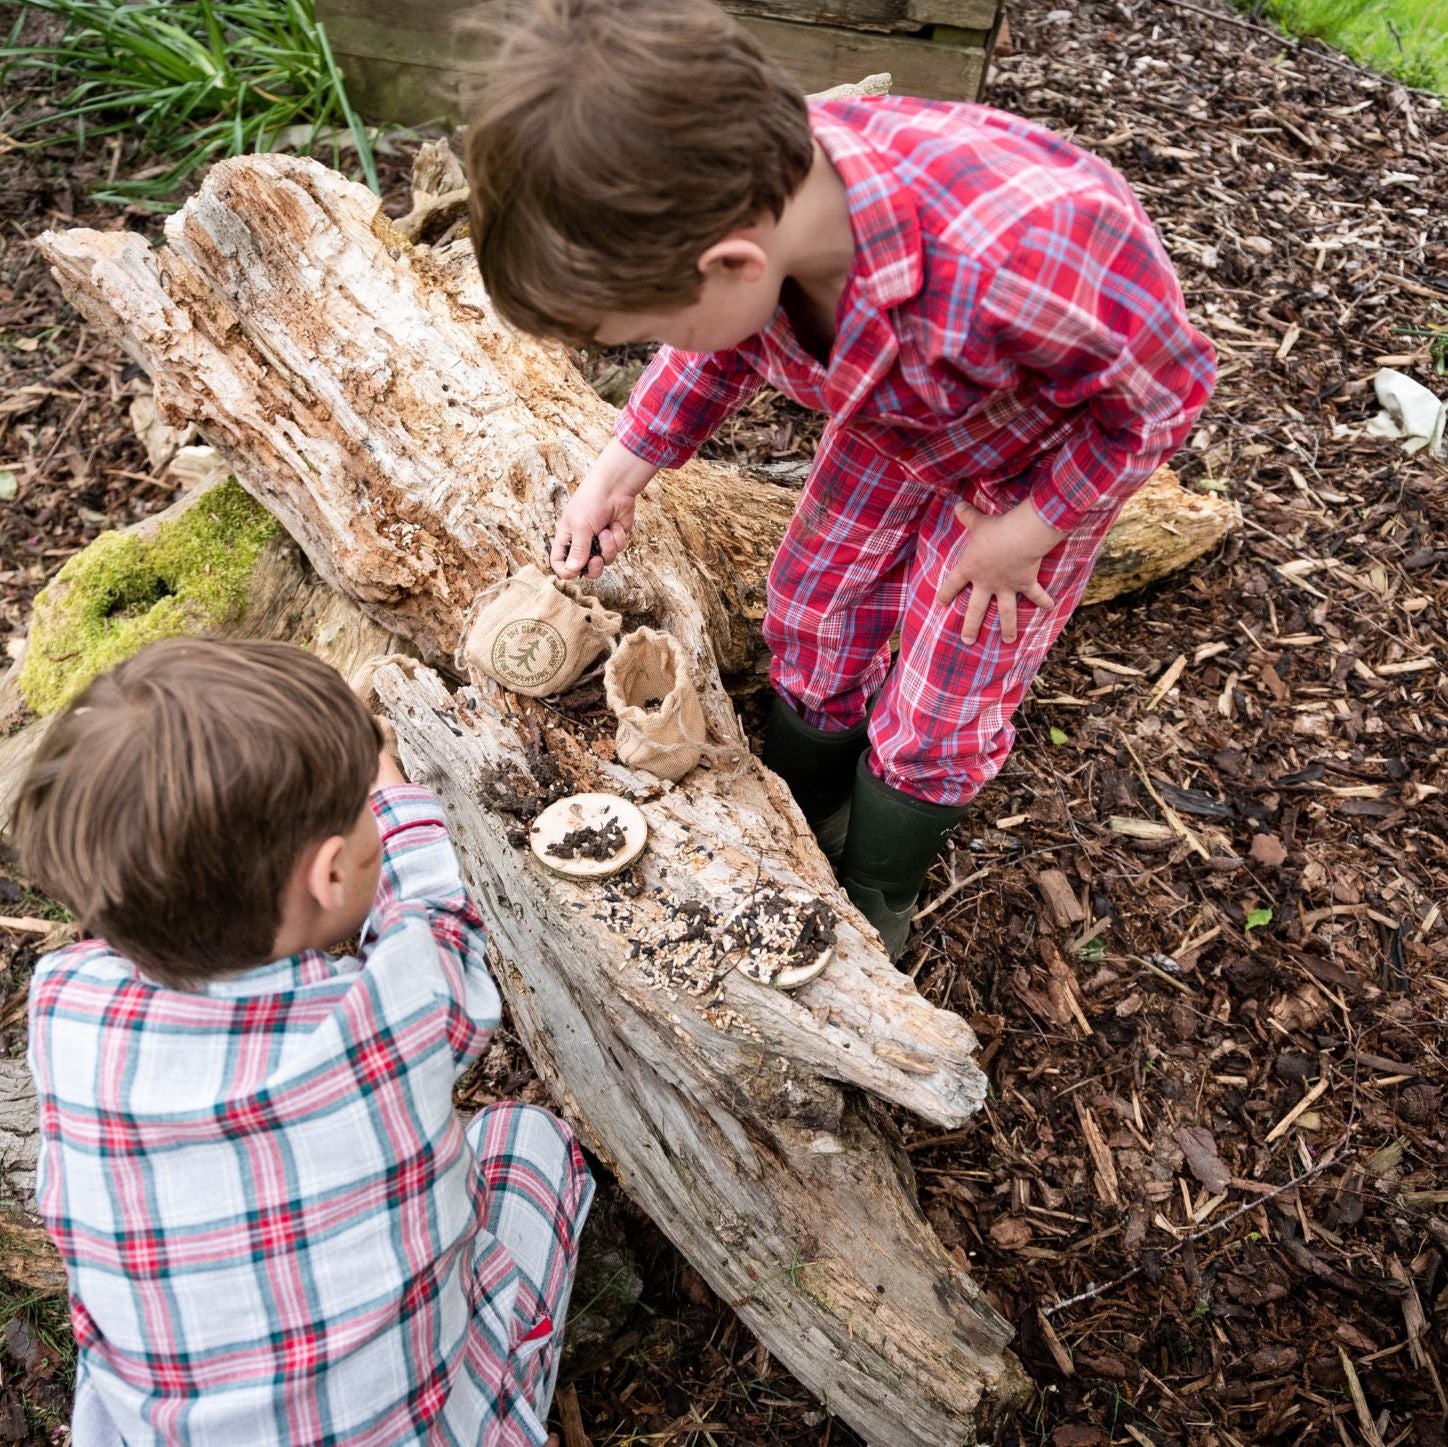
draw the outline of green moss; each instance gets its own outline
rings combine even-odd
[[[149,535],[131,532],[105,533],[67,563],[36,600],[28,647],[18,683],[29,707],[45,715],[62,707],[95,677],[158,638],[207,633],[239,618],[247,601],[249,575],[265,545],[279,529],[276,521],[232,480],[210,491],[179,518],[161,524]]]

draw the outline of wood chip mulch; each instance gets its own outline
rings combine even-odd
[[[1376,367],[1393,364],[1448,395],[1432,364],[1434,333],[1448,332],[1448,121],[1441,103],[1255,28],[1218,2],[1058,5],[1019,0],[988,98],[1067,133],[1119,165],[1156,219],[1223,367],[1217,396],[1177,467],[1192,486],[1225,487],[1244,504],[1246,530],[1189,574],[1073,619],[1020,718],[1018,749],[933,877],[908,965],[928,997],[969,1017],[993,1091],[981,1118],[951,1133],[899,1118],[924,1208],[944,1242],[1009,1318],[1041,1396],[1005,1439],[1019,1444],[1242,1447],[1328,1443],[1445,1447],[1448,1412],[1448,1160],[1443,1109],[1448,1008],[1448,702],[1444,686],[1448,468],[1366,434]],[[611,1336],[574,1358],[559,1403],[567,1442],[845,1444],[857,1441],[781,1370],[644,1219],[616,1200],[643,1279],[641,1301]],[[32,586],[93,527],[81,507],[118,522],[151,504],[126,485],[136,460],[109,417],[126,387],[119,358],[99,359],[11,231],[0,276],[0,357],[32,393],[7,387],[0,413],[0,467],[19,468],[22,509],[0,508],[0,631],[20,626]],[[716,442],[716,452],[758,463],[806,458],[819,423],[763,393]],[[514,1041],[475,1080],[476,1099],[540,1093]],[[30,201],[19,229],[80,207],[63,193]],[[638,355],[594,359],[602,388],[625,386]]]

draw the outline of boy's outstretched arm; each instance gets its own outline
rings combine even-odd
[[[762,378],[739,349],[716,353],[687,353],[663,346],[638,380],[616,423],[615,433],[562,513],[550,554],[553,568],[560,577],[596,576],[622,552],[634,524],[634,503],[659,469],[681,467],[713,432],[759,388]],[[589,558],[595,536],[599,544],[598,555]]]
[[[552,545],[550,559],[553,569],[562,578],[574,578],[583,573],[596,578],[624,549],[635,521],[635,502],[659,469],[636,456],[615,438],[608,443],[562,512]],[[594,553],[591,545],[596,537],[599,549]]]
[[[500,1019],[501,1000],[486,964],[486,931],[482,917],[467,892],[440,803],[429,789],[406,782],[389,752],[382,752],[370,804],[377,819],[383,858],[376,898],[364,932],[363,969],[374,968],[380,957],[394,958],[404,976],[430,970],[446,1013],[446,1030],[455,1063],[461,1069],[484,1051]]]

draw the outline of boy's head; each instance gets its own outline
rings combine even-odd
[[[82,925],[161,982],[181,987],[345,938],[362,924],[375,895],[381,850],[367,795],[377,771],[380,736],[375,722],[335,670],[299,648],[283,643],[174,640],[154,644],[93,682],[50,726],[15,803],[13,831],[25,869],[73,910]]]
[[[779,280],[760,276],[756,230],[776,220],[810,171],[814,151],[802,92],[722,10],[708,0],[537,0],[506,32],[488,75],[466,143],[473,244],[488,293],[504,318],[524,331],[578,342],[659,339],[692,350],[718,350],[758,331],[774,312]],[[683,327],[673,320],[688,307],[697,312]]]

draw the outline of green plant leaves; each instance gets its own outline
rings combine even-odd
[[[110,183],[95,193],[98,199],[170,210],[173,193],[200,168],[224,156],[267,149],[288,126],[310,126],[312,143],[330,129],[335,164],[342,136],[348,131],[368,186],[379,189],[369,134],[354,112],[312,0],[78,0],[29,0],[31,9],[46,11],[66,22],[62,35],[39,45],[18,45],[18,23],[0,49],[0,81],[14,68],[49,71],[59,97],[58,110],[11,127],[12,139],[44,126],[44,136],[28,144],[84,148],[96,139],[119,134],[137,135],[148,148],[174,156],[174,163],[155,173]]]

